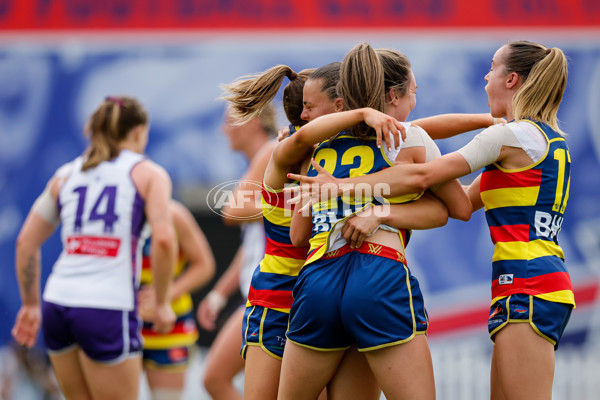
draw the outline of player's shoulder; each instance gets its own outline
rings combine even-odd
[[[168,173],[164,167],[150,159],[146,157],[140,160],[133,168],[132,172],[136,174],[143,174],[154,175],[162,177],[169,177]]]
[[[59,167],[56,170],[53,176],[53,178],[63,179],[71,175],[74,170],[75,169],[77,164],[81,163],[81,157],[79,157],[75,159],[70,161],[63,164]]]

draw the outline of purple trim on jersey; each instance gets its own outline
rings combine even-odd
[[[60,217],[62,209],[62,204],[60,202],[60,189],[56,199],[56,203],[58,210],[58,214]]]
[[[77,307],[67,307],[44,301],[42,311],[44,341],[50,353],[54,352],[58,353],[77,345],[93,360],[101,362],[110,362],[119,361],[133,354],[140,353],[143,347],[141,337],[141,323],[137,316],[136,310],[130,311]]]
[[[145,206],[145,202],[136,190],[136,193],[132,209],[132,229],[131,233],[134,240],[136,240],[139,238],[143,228],[146,221],[146,217],[144,211]]]
[[[134,311],[137,311],[138,305],[138,293],[139,285],[138,281],[139,281],[137,272],[138,272],[137,264],[138,265],[137,249],[139,241],[137,238],[132,240],[132,245],[131,249],[132,253],[131,263],[132,269],[132,287],[133,291],[132,292],[134,296]],[[141,272],[141,265],[140,270]]]
[[[132,275],[133,279],[132,284],[133,292],[135,297],[134,302],[135,308],[137,308],[137,298],[138,278],[138,273],[137,275],[139,259],[138,261],[138,254],[137,250],[140,237],[143,228],[146,221],[146,217],[144,212],[145,202],[136,190],[136,193],[132,210],[132,230],[131,234],[132,256],[131,262],[132,268]]]

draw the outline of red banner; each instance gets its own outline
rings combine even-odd
[[[257,29],[298,29],[313,28],[340,29],[465,28],[501,28],[509,27],[532,28],[600,28],[600,0],[414,0],[314,0],[0,0],[0,31],[49,30],[182,30]]]

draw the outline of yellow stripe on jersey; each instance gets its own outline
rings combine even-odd
[[[563,290],[542,294],[534,296],[542,299],[553,302],[563,303],[575,305],[574,293],[570,290]]]
[[[337,209],[338,204],[337,199],[338,198],[331,198],[331,199],[324,201],[318,202],[312,205],[312,211],[313,213],[320,212],[324,210],[326,211],[331,210]]]
[[[273,206],[268,203],[262,197],[262,203],[263,217],[271,223],[279,226],[290,227],[291,223],[291,218],[293,214],[293,210],[290,209]]]
[[[424,192],[420,192],[422,193],[415,193],[398,196],[388,197],[384,198],[392,204],[405,203],[417,200],[423,196]]]
[[[193,345],[199,337],[197,331],[192,333],[187,333],[171,334],[152,336],[149,335],[144,337],[144,348],[153,350],[162,349],[168,349],[174,347],[179,347]]]
[[[310,246],[309,253],[318,248],[321,247],[319,252],[320,254],[318,258],[324,254],[327,249],[327,246],[321,246],[327,243],[328,237],[331,231],[321,232],[315,235],[309,240]],[[311,259],[317,255],[317,253],[313,253],[308,257]]]
[[[152,282],[152,270],[150,269],[142,269],[140,277],[140,282],[143,284],[147,284]]]
[[[522,242],[518,241],[510,242],[496,242],[495,249],[492,261],[513,260],[530,260],[545,256],[551,256],[553,255],[564,259],[564,255],[562,249],[552,241],[542,240],[536,240],[529,242]]]
[[[557,291],[546,293],[533,295],[534,297],[553,302],[569,304],[573,305],[575,309],[575,304],[574,293],[570,290],[560,290],[562,291]],[[509,296],[504,295],[502,296],[498,296],[492,299],[490,304],[493,305],[498,301]]]
[[[264,258],[260,263],[260,272],[273,273],[290,276],[297,276],[300,269],[304,261],[292,258],[271,255],[265,254]]]
[[[540,186],[536,186],[534,187],[496,189],[484,191],[481,192],[481,197],[486,211],[492,209],[501,207],[522,206],[532,206],[536,205],[539,193]]]

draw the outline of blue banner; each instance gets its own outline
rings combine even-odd
[[[225,181],[239,178],[246,166],[241,156],[231,152],[221,131],[224,103],[218,100],[220,93],[219,84],[230,82],[239,76],[262,71],[277,64],[287,64],[297,71],[340,60],[358,40],[367,40],[375,47],[390,47],[403,51],[411,60],[419,89],[416,107],[410,119],[441,113],[466,112],[488,112],[484,78],[495,50],[508,40],[470,36],[424,37],[418,40],[377,36],[354,38],[347,36],[288,36],[280,35],[235,37],[231,36],[195,37],[160,44],[126,37],[119,43],[100,40],[77,41],[71,38],[40,44],[41,38],[6,40],[0,43],[0,252],[4,265],[0,285],[0,304],[3,314],[0,330],[0,342],[7,342],[20,303],[14,270],[15,240],[31,205],[55,170],[81,153],[87,144],[82,131],[86,119],[107,95],[127,94],[139,98],[152,116],[148,155],[167,169],[174,181],[176,198],[194,188],[209,188]],[[547,45],[561,47],[570,59],[569,83],[559,113],[562,129],[567,132],[572,160],[571,193],[559,241],[564,249],[579,303],[568,331],[579,340],[585,340],[596,322],[590,316],[598,307],[598,277],[600,273],[600,70],[600,41],[575,36],[560,39],[538,40]],[[486,309],[489,305],[492,245],[482,210],[468,222],[451,221],[447,226],[429,231],[415,231],[407,250],[408,264],[420,280],[431,315],[432,336],[450,334],[470,327],[475,321],[479,330],[485,332]],[[47,277],[60,249],[57,234],[43,248],[43,278]],[[467,142],[475,133],[437,142],[443,153],[455,150]],[[281,125],[286,124],[280,111]]]

